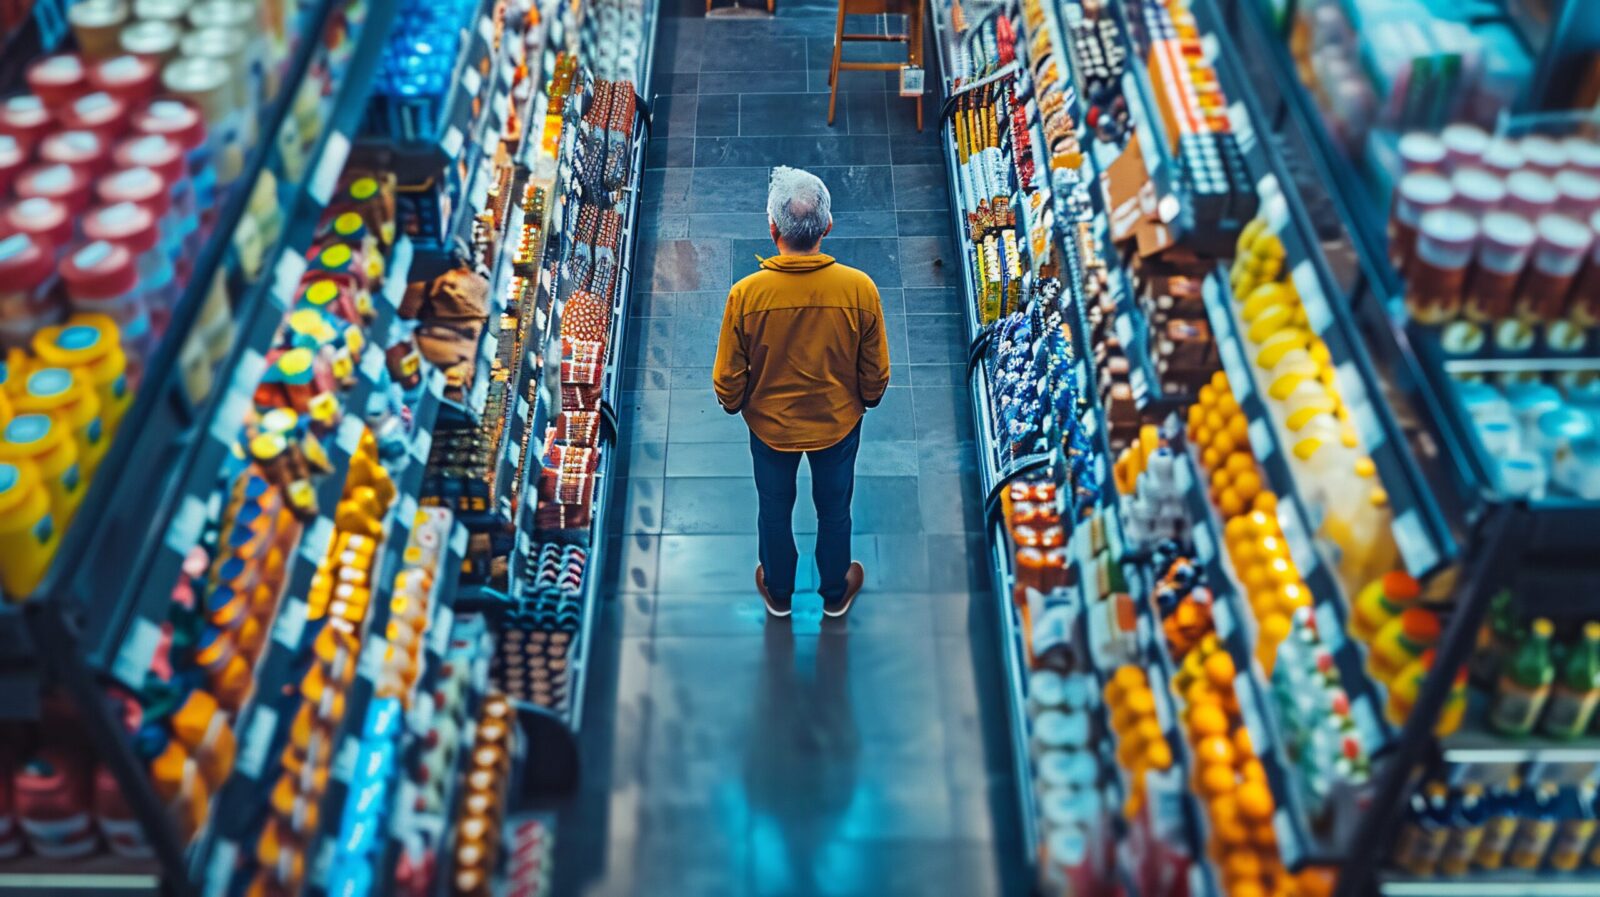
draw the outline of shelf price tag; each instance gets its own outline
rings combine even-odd
[[[258,703],[253,711],[248,725],[245,729],[235,769],[250,779],[258,779],[266,761],[276,729],[278,717],[277,710],[268,704]]]
[[[430,455],[433,438],[430,430],[419,430],[412,439],[411,454],[416,463],[426,464]]]
[[[312,564],[320,564],[325,557],[332,538],[334,529],[331,519],[326,516],[318,516],[306,531],[302,539],[300,553],[303,559]]]
[[[494,46],[494,34],[493,23],[489,17],[479,18],[477,29],[477,34],[483,41],[486,47],[492,50]]]
[[[380,636],[373,635],[368,638],[361,651],[358,662],[357,675],[371,683],[375,686],[381,676],[385,659],[388,652],[389,646],[386,640]]]
[[[300,598],[290,598],[285,603],[274,622],[272,634],[273,640],[291,651],[297,651],[300,645],[308,615],[308,603]]]
[[[347,784],[351,781],[361,754],[361,742],[359,737],[348,736],[342,739],[334,757],[330,774],[335,780]],[[362,657],[366,656],[365,650]]]
[[[336,445],[348,457],[353,457],[359,446],[360,437],[364,429],[363,423],[359,418],[347,414],[341,419],[336,436]]]
[[[440,606],[437,611],[437,615],[429,635],[429,645],[434,654],[442,658],[448,654],[454,622],[453,608],[446,606]]]
[[[1196,558],[1201,564],[1208,564],[1214,558],[1214,546],[1210,526],[1204,522],[1193,527],[1192,532]]]
[[[416,517],[418,506],[417,499],[413,496],[409,494],[402,496],[398,506],[398,515],[397,519],[401,524],[409,529]]]
[[[384,353],[374,345],[369,344],[361,359],[361,371],[368,381],[373,384],[378,384],[384,365]]]
[[[1294,501],[1280,503],[1277,510],[1279,524],[1292,559],[1304,578],[1309,580],[1318,566],[1318,557],[1302,524],[1300,516],[1294,509]]]
[[[403,237],[396,242],[387,268],[383,293],[385,298],[397,310],[403,301],[408,284],[408,275],[414,255],[414,246],[409,238]]]
[[[1301,856],[1300,842],[1286,808],[1280,806],[1273,814],[1272,823],[1275,834],[1286,864],[1292,866],[1296,864]]]
[[[1229,639],[1235,628],[1235,622],[1231,607],[1231,602],[1214,593],[1212,608],[1213,621],[1218,637],[1225,642]]]
[[[1274,455],[1273,442],[1267,422],[1261,418],[1256,418],[1250,422],[1248,429],[1249,442],[1255,455],[1264,463]]]
[[[482,76],[476,66],[468,66],[461,78],[461,83],[468,95],[476,98],[482,86],[483,80]]]
[[[206,521],[206,503],[194,495],[185,495],[167,528],[165,544],[170,550],[181,556],[185,556],[197,544]]]
[[[459,126],[452,125],[441,140],[441,148],[451,161],[456,161],[464,145],[465,137]]]
[[[127,634],[114,659],[111,672],[117,680],[136,690],[142,688],[153,665],[154,659],[162,639],[161,627],[144,617],[135,617],[131,622]]]
[[[303,254],[295,252],[283,252],[274,267],[273,279],[268,294],[281,310],[287,310],[292,303],[308,264]]]
[[[322,154],[309,186],[309,192],[319,207],[326,207],[330,201],[339,176],[343,171],[351,149],[351,139],[342,132],[334,131],[326,137]]]
[[[225,839],[219,839],[213,842],[203,875],[204,885],[202,893],[204,897],[222,897],[227,893],[229,884],[237,862],[238,847],[235,842]]]
[[[451,538],[450,549],[457,560],[463,559],[466,553],[468,541],[468,534],[466,528],[458,522],[454,527]]]
[[[252,403],[254,389],[265,369],[265,359],[258,350],[248,349],[241,357],[227,391],[218,408],[209,431],[212,438],[226,446],[231,446],[238,437],[245,415]]]
[[[1332,322],[1332,311],[1310,260],[1303,260],[1292,269],[1291,276],[1306,312],[1307,322],[1313,332],[1320,335],[1325,333]]]
[[[1438,553],[1426,533],[1421,521],[1420,515],[1416,508],[1410,508],[1401,513],[1393,522],[1392,533],[1408,572],[1415,576],[1420,576],[1430,571],[1438,563]]]
[[[1315,605],[1314,612],[1318,635],[1330,653],[1337,654],[1345,643],[1345,631],[1339,620],[1331,601],[1324,601]]]
[[[1264,754],[1271,749],[1272,742],[1262,722],[1256,702],[1257,697],[1249,670],[1237,672],[1234,685],[1243,721],[1258,754]]]
[[[1236,136],[1240,151],[1244,155],[1248,155],[1253,150],[1256,138],[1253,123],[1242,101],[1234,101],[1227,109],[1230,125]]]

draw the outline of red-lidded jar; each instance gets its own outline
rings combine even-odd
[[[1485,152],[1491,144],[1491,138],[1484,130],[1475,125],[1467,123],[1460,123],[1447,126],[1439,133],[1439,138],[1446,151],[1446,162],[1452,171],[1468,166],[1478,166]]]
[[[171,207],[185,240],[198,231],[199,225],[195,199],[187,169],[185,152],[181,144],[170,135],[156,134],[142,134],[125,139],[113,149],[112,160],[118,169],[140,167],[154,170],[168,186],[171,199]]]
[[[1535,245],[1536,233],[1533,224],[1520,215],[1508,212],[1493,212],[1483,217],[1476,261],[1468,280],[1464,312],[1466,317],[1475,321],[1496,321],[1510,317],[1514,311],[1517,285],[1526,267]]]
[[[1522,139],[1521,146],[1527,166],[1548,177],[1558,173],[1567,163],[1567,153],[1562,143],[1554,139],[1538,135],[1530,135]]]
[[[1583,171],[1595,177],[1600,177],[1600,143],[1585,137],[1574,136],[1566,138],[1563,142],[1563,146],[1567,153],[1569,165],[1573,168]]]
[[[37,150],[39,161],[43,163],[65,164],[93,176],[100,174],[110,166],[110,147],[98,133],[90,130],[75,129],[56,131],[46,136],[39,144]]]
[[[1455,195],[1452,206],[1475,215],[1482,215],[1499,207],[1505,199],[1506,187],[1501,179],[1486,169],[1470,165],[1462,165],[1457,167],[1451,177],[1451,185]]]
[[[1466,279],[1479,229],[1473,217],[1467,213],[1449,209],[1429,211],[1421,219],[1415,252],[1406,270],[1406,305],[1413,319],[1426,324],[1444,323],[1456,317],[1460,310]]]
[[[1558,193],[1557,206],[1558,211],[1582,221],[1587,221],[1591,214],[1600,209],[1600,178],[1575,169],[1568,169],[1557,174],[1552,181]]]
[[[30,149],[53,129],[53,121],[49,109],[40,98],[32,95],[19,95],[0,100],[0,132],[12,135]]]
[[[1404,135],[1399,142],[1398,149],[1401,159],[1403,171],[1407,174],[1424,171],[1444,172],[1447,155],[1446,145],[1436,136],[1423,132],[1414,132]]]
[[[1566,316],[1567,301],[1595,236],[1584,221],[1564,215],[1552,213],[1540,217],[1536,222],[1537,240],[1531,262],[1518,290],[1516,309],[1522,318],[1553,322]]]
[[[102,91],[93,91],[77,98],[60,111],[60,119],[64,127],[94,131],[110,142],[120,138],[128,129],[129,110],[126,103],[109,93]]]
[[[36,331],[61,320],[65,309],[53,298],[54,248],[34,236],[24,233],[15,233],[0,239],[0,343],[9,348],[26,347]]]
[[[18,174],[13,185],[14,194],[19,198],[43,197],[62,202],[71,214],[78,215],[88,207],[92,184],[88,174],[69,165],[55,164],[34,164]]]
[[[76,223],[73,215],[64,204],[56,200],[43,197],[32,197],[15,201],[0,211],[0,225],[5,231],[30,234],[57,252],[64,252],[74,239]]]
[[[1545,213],[1552,211],[1559,195],[1552,181],[1537,171],[1525,170],[1512,174],[1506,181],[1507,194],[1505,208],[1535,221]]]
[[[1584,327],[1600,326],[1600,210],[1596,210],[1589,219],[1589,226],[1593,240],[1587,262],[1574,289],[1570,303],[1574,320]]]
[[[212,153],[207,139],[204,120],[198,108],[185,100],[166,98],[155,101],[133,115],[131,123],[134,133],[165,136],[175,140],[184,151],[193,192],[195,209],[210,209],[214,202],[216,179],[211,164]]]
[[[159,83],[160,68],[158,64],[150,58],[125,53],[91,64],[87,73],[88,84],[94,89],[115,96],[132,108],[148,101],[156,94]]]
[[[1388,228],[1390,262],[1397,271],[1404,271],[1415,249],[1418,228],[1422,218],[1428,212],[1446,207],[1454,196],[1449,180],[1436,172],[1420,171],[1402,177],[1397,188]]]
[[[93,241],[69,253],[59,265],[59,272],[65,284],[70,304],[77,312],[106,314],[119,324],[124,348],[139,359],[145,358],[151,340],[149,311],[139,288],[135,257],[127,248],[104,241]]]
[[[29,154],[27,145],[13,135],[0,133],[0,196],[9,195],[12,182],[15,178],[29,163]]]
[[[161,243],[158,219],[147,209],[134,203],[125,202],[95,208],[84,217],[83,230],[86,239],[103,241],[124,247],[135,255],[139,286],[152,318],[152,328],[157,338],[165,331],[165,325],[177,300],[177,283],[172,262]]]
[[[1503,178],[1507,178],[1525,167],[1525,158],[1517,142],[1503,138],[1499,138],[1492,141],[1482,154],[1480,162],[1481,166]]]
[[[30,91],[50,107],[60,107],[66,105],[88,90],[86,69],[79,55],[69,53],[52,55],[40,59],[27,67],[26,78]]]
[[[171,194],[166,182],[157,172],[143,166],[117,170],[96,180],[95,197],[100,204],[113,205],[124,202],[135,203],[149,210],[159,222],[160,243],[169,260],[176,266],[183,257],[184,249],[183,241],[185,234],[181,231],[179,221],[171,206]]]

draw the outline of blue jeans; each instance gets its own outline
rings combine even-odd
[[[808,455],[813,482],[813,498],[819,518],[816,552],[821,597],[832,602],[842,598],[846,588],[845,577],[851,561],[851,504],[861,427],[860,422],[838,442],[828,448],[804,452],[779,451],[765,444],[752,432],[750,440],[759,505],[758,519],[759,555],[769,593],[777,599],[793,596],[798,556],[792,528],[792,515],[797,496],[797,473],[801,455]]]

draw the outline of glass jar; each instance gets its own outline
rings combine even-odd
[[[1450,206],[1466,211],[1475,216],[1481,216],[1499,207],[1505,200],[1506,188],[1502,180],[1484,168],[1464,166],[1457,168],[1449,180],[1455,195]]]
[[[20,172],[16,178],[13,187],[15,195],[20,199],[40,197],[57,201],[64,205],[70,214],[79,215],[88,207],[91,194],[92,182],[87,173],[61,163],[45,163],[34,165]]]
[[[1397,271],[1404,271],[1416,248],[1418,228],[1424,215],[1432,211],[1444,208],[1454,196],[1449,179],[1430,171],[1420,171],[1403,176],[1397,189],[1388,227],[1389,255],[1391,263]]]
[[[1567,170],[1559,173],[1552,179],[1558,194],[1557,207],[1560,212],[1585,222],[1593,213],[1600,210],[1600,178],[1575,170]]]
[[[93,177],[107,169],[110,162],[110,147],[98,133],[90,130],[75,129],[56,131],[48,135],[39,143],[37,152],[39,160],[44,163],[68,165]]]
[[[27,234],[42,242],[57,259],[66,251],[74,239],[76,222],[63,204],[54,200],[38,197],[13,202],[0,213],[0,225],[6,232]]]
[[[178,290],[172,263],[160,242],[158,221],[148,210],[136,204],[127,202],[94,208],[84,217],[83,226],[85,238],[92,241],[103,241],[124,247],[134,254],[139,287],[150,314],[154,338],[159,339],[178,300]]]
[[[48,107],[60,108],[69,104],[88,89],[85,67],[79,55],[67,53],[43,57],[27,67],[26,80],[30,91]]]
[[[157,172],[145,167],[133,167],[119,170],[98,179],[95,184],[95,196],[100,205],[113,205],[126,202],[137,204],[155,216],[159,224],[159,241],[181,282],[186,280],[184,274],[188,260],[184,245],[185,225],[172,205],[171,194],[166,182]]]
[[[193,211],[211,210],[216,202],[216,177],[211,162],[213,155],[211,145],[207,139],[204,119],[193,104],[180,100],[167,98],[154,101],[131,118],[132,131],[136,134],[165,136],[175,141],[184,152],[187,171],[186,189],[192,189]]]
[[[1398,147],[1403,171],[1407,174],[1422,172],[1433,172],[1442,174],[1446,172],[1447,149],[1443,141],[1433,135],[1422,132],[1413,132],[1405,135],[1400,139]]]
[[[151,324],[149,310],[139,285],[135,256],[127,248],[98,239],[77,249],[60,262],[59,272],[65,284],[69,302],[75,311],[107,315],[119,326],[124,349],[131,365],[139,365],[148,355],[151,344]]]
[[[1562,143],[1554,139],[1538,135],[1530,135],[1522,138],[1521,147],[1527,166],[1548,177],[1552,177],[1567,165],[1567,152]]]
[[[1567,302],[1594,237],[1586,223],[1569,216],[1551,213],[1541,216],[1536,223],[1537,239],[1531,262],[1518,290],[1516,310],[1526,321],[1535,319],[1548,323],[1566,317]]]
[[[129,120],[129,109],[125,102],[104,91],[93,91],[76,98],[58,113],[60,121],[68,129],[91,130],[108,142],[117,140],[127,131]]]
[[[80,51],[85,57],[95,60],[106,58],[118,52],[118,32],[129,21],[129,4],[122,2],[80,2],[68,6],[67,19]]]
[[[1505,206],[1509,210],[1522,215],[1532,221],[1536,221],[1545,213],[1553,210],[1559,195],[1552,180],[1534,170],[1523,170],[1513,174],[1506,179],[1507,196]]]
[[[27,347],[35,331],[61,320],[64,310],[53,294],[54,250],[49,245],[26,233],[17,233],[0,239],[0,346],[7,348]]]
[[[89,68],[87,78],[90,86],[120,99],[131,108],[137,108],[152,100],[159,87],[159,65],[151,58],[123,53],[93,63]]]
[[[1589,226],[1593,240],[1587,261],[1574,288],[1569,304],[1575,321],[1585,327],[1600,326],[1600,209],[1590,215]]]
[[[1415,253],[1406,269],[1406,306],[1413,319],[1426,324],[1437,324],[1453,319],[1460,311],[1467,272],[1480,228],[1468,213],[1445,209],[1428,212],[1421,219]]]
[[[1531,222],[1519,215],[1506,212],[1493,212],[1484,217],[1476,264],[1469,278],[1466,290],[1465,314],[1469,319],[1482,322],[1504,319],[1511,315],[1515,307],[1516,288],[1531,255],[1535,242],[1535,231]]]
[[[0,195],[9,195],[12,184],[18,174],[27,167],[29,160],[28,146],[11,134],[0,133]]]
[[[112,162],[116,169],[144,168],[153,171],[168,187],[174,223],[188,254],[198,253],[203,238],[196,206],[196,198],[186,171],[185,155],[179,142],[170,136],[155,134],[142,134],[127,138],[116,145],[112,152]]]
[[[1439,139],[1445,150],[1446,156],[1446,164],[1452,172],[1479,165],[1491,142],[1490,136],[1482,129],[1470,123],[1457,123],[1446,127],[1439,133]]]
[[[0,100],[0,133],[10,134],[26,147],[34,146],[53,129],[53,120],[49,110],[40,98],[30,95],[19,95]]]

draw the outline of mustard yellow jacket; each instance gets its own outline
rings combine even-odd
[[[788,451],[816,450],[831,446],[848,434],[868,408],[879,403],[889,382],[890,366],[880,295],[870,277],[821,253],[804,256],[776,256],[762,261],[760,270],[735,283],[727,299],[713,372],[717,398],[728,414],[741,412],[753,433],[771,448]]]

